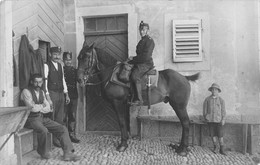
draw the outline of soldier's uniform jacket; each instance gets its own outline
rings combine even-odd
[[[152,57],[153,49],[154,51],[155,44],[153,40],[150,36],[146,35],[139,41],[139,42],[137,46],[136,47],[136,52],[137,56],[133,57],[132,64],[146,64],[152,66],[154,65]]]
[[[213,97],[212,95],[208,97],[207,97],[204,102],[203,107],[203,114],[204,118],[208,120],[208,122],[213,122],[217,123],[221,122],[221,121],[226,115],[225,104],[224,100],[220,97]]]
[[[72,99],[76,99],[78,98],[77,83],[77,69],[73,68],[75,67],[69,66],[64,66],[64,75],[66,83],[67,84],[69,97]]]

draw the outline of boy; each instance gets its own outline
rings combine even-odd
[[[209,124],[210,134],[212,138],[214,146],[214,148],[213,152],[216,153],[217,153],[217,139],[219,139],[220,149],[219,153],[223,155],[227,155],[226,154],[224,151],[223,132],[223,127],[225,123],[226,110],[225,109],[225,104],[224,100],[220,97],[219,96],[219,92],[220,94],[221,90],[218,84],[214,83],[213,83],[211,87],[207,90],[211,91],[212,94],[205,99],[203,106],[203,116],[206,121]]]

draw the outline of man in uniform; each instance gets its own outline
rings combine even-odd
[[[66,105],[65,106],[65,120],[67,123],[69,134],[70,138],[73,143],[79,143],[80,141],[81,140],[77,139],[75,131],[76,129],[76,120],[77,108],[78,100],[77,81],[77,71],[72,65],[72,52],[65,52],[63,53],[64,69],[64,75],[66,83],[68,88],[68,92],[70,99],[70,103]]]
[[[21,100],[23,101],[24,105],[32,107],[31,111],[26,122],[25,127],[33,129],[37,134],[37,139],[38,143],[37,150],[38,154],[40,154],[42,159],[48,159],[52,157],[46,146],[47,142],[47,135],[48,131],[51,132],[56,139],[59,139],[63,153],[63,160],[68,161],[76,161],[80,159],[80,157],[74,154],[74,149],[69,137],[68,131],[66,127],[44,116],[51,111],[50,105],[46,98],[44,91],[42,89],[43,79],[42,75],[38,74],[34,74],[31,78],[29,87],[24,89],[21,94]]]
[[[69,97],[66,83],[63,74],[64,76],[63,68],[59,61],[61,59],[60,54],[61,56],[61,48],[59,47],[51,47],[50,50],[51,56],[51,60],[44,64],[45,82],[46,86],[45,91],[46,89],[46,96],[48,101],[49,101],[51,108],[53,108],[53,120],[63,125],[64,125],[63,121],[64,117],[64,101],[66,101],[66,105],[70,102],[70,98]],[[59,147],[61,146],[57,140],[57,139],[53,138],[53,142],[55,146]],[[65,95],[65,100],[64,98],[64,93]]]
[[[142,38],[141,39],[138,44],[136,48],[136,52],[137,56],[134,57],[127,63],[134,64],[133,73],[132,71],[131,77],[132,79],[135,83],[135,87],[137,95],[137,99],[135,100],[134,100],[133,104],[137,105],[141,105],[143,104],[142,93],[141,83],[141,79],[145,72],[146,72],[150,69],[153,68],[154,64],[153,62],[152,55],[155,45],[153,39],[148,35],[149,31],[149,26],[148,24],[141,21],[140,25],[139,26],[139,31]]]

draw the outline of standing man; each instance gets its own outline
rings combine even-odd
[[[216,153],[217,153],[217,140],[219,140],[220,148],[219,153],[223,155],[227,155],[226,154],[224,150],[224,141],[223,136],[224,134],[223,127],[225,123],[226,113],[225,106],[225,102],[219,95],[219,94],[221,91],[221,90],[218,84],[214,83],[213,83],[211,87],[208,89],[211,93],[211,95],[206,98],[203,105],[203,114],[204,118],[208,124],[209,125],[210,133],[213,143],[214,147],[213,152]]]
[[[76,131],[76,120],[77,108],[78,100],[77,81],[77,70],[73,67],[72,62],[72,52],[65,52],[63,53],[64,69],[64,75],[66,83],[68,88],[68,92],[70,99],[70,103],[66,105],[65,106],[65,120],[68,124],[68,129],[70,138],[73,143],[79,143],[80,141],[81,140],[77,139],[75,129]]]
[[[37,134],[37,139],[38,143],[37,150],[38,154],[40,154],[42,159],[47,159],[51,158],[51,153],[48,151],[46,146],[47,142],[47,135],[48,131],[51,132],[56,139],[59,139],[63,153],[63,160],[68,161],[76,161],[80,159],[80,157],[74,154],[74,149],[72,144],[69,138],[68,131],[66,127],[56,122],[45,116],[45,114],[51,111],[49,103],[46,99],[44,91],[42,90],[43,78],[40,74],[34,74],[31,78],[29,87],[24,89],[21,94],[21,100],[23,101],[24,105],[32,107],[31,111],[26,122],[25,127],[33,129]]]
[[[132,71],[131,77],[132,79],[135,83],[135,85],[137,96],[136,100],[134,100],[133,104],[138,105],[142,105],[143,103],[142,95],[141,80],[142,76],[150,69],[153,68],[154,64],[153,62],[152,55],[155,45],[155,44],[152,38],[148,35],[149,31],[149,26],[148,24],[141,21],[139,28],[140,36],[142,37],[141,39],[136,47],[136,52],[137,56],[133,57],[134,58],[127,63],[132,64],[134,64],[133,73]]]
[[[59,47],[51,47],[50,50],[51,56],[51,60],[47,62],[44,66],[45,79],[46,89],[46,96],[48,101],[49,101],[51,108],[53,108],[53,120],[63,125],[64,113],[64,101],[65,101],[67,105],[70,101],[70,99],[68,93],[67,86],[63,75],[64,75],[63,69],[62,65],[58,62],[61,58],[61,48]],[[59,147],[61,146],[57,140],[57,139],[53,138],[53,142],[55,146]],[[65,95],[65,100],[64,97],[64,93]]]

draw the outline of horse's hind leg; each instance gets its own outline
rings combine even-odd
[[[179,146],[176,150],[177,153],[182,156],[186,156],[187,155],[187,151],[189,135],[189,125],[190,121],[187,113],[186,106],[185,106],[181,108],[173,105],[174,104],[170,102],[170,104],[174,109],[181,123],[182,127],[182,133],[181,142]]]
[[[119,100],[113,100],[114,109],[115,109],[118,119],[118,121],[121,133],[121,143],[118,145],[117,150],[117,151],[121,152],[125,151],[128,146],[127,144],[128,136],[127,125],[126,120],[126,116],[127,110],[125,105],[126,105],[125,101]]]

